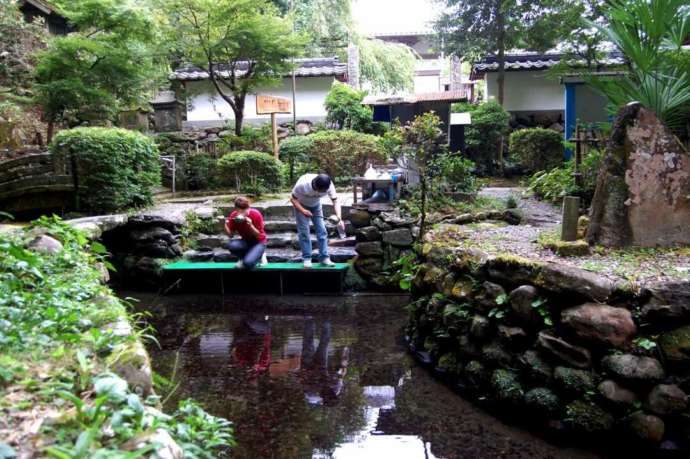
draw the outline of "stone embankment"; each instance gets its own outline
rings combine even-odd
[[[526,423],[535,423],[549,430],[577,435],[593,442],[610,434],[651,448],[655,451],[687,451],[690,444],[690,413],[687,394],[690,386],[690,281],[670,281],[646,284],[640,288],[621,279],[614,279],[560,263],[487,253],[457,242],[458,225],[441,225],[425,236],[419,268],[413,281],[414,299],[406,332],[415,356],[454,386],[475,398],[515,413]]]

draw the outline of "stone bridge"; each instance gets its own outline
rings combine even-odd
[[[35,215],[52,211],[59,212],[71,207],[74,198],[75,184],[71,169],[68,164],[55,161],[51,153],[28,154],[21,157],[0,162],[0,211],[6,212],[17,215]]]

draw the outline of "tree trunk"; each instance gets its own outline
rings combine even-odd
[[[497,87],[498,93],[498,102],[502,107],[504,104],[505,75],[505,22],[504,13],[502,9],[503,4],[502,0],[497,1],[496,19],[498,31],[497,44],[498,57],[497,55],[498,64]],[[499,145],[497,157],[498,169],[499,175],[503,175],[503,153],[505,141],[502,135]]]
[[[47,144],[49,145],[52,141],[53,136],[54,134],[54,130],[55,124],[53,120],[49,120],[47,126],[47,136],[46,134],[47,140]]]
[[[242,132],[244,113],[245,99],[246,95],[242,94],[235,97],[235,104],[233,109],[235,116],[235,135],[241,136]]]
[[[497,44],[497,53],[498,73],[497,78],[498,102],[503,107],[504,101],[505,67],[505,22],[504,13],[502,10],[502,0],[497,1],[496,24],[498,31]]]
[[[424,173],[420,173],[420,191],[421,195],[420,212],[419,240],[419,241],[423,241],[425,231],[426,217],[427,191],[426,172],[424,169]]]

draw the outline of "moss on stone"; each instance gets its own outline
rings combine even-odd
[[[561,402],[559,397],[550,389],[542,387],[538,387],[530,390],[525,395],[525,402],[528,407],[537,412],[544,415],[552,415],[561,410]]]
[[[496,369],[491,376],[490,385],[494,395],[499,401],[512,404],[517,404],[521,402],[524,394],[523,388],[516,373],[512,371],[504,369]]]
[[[594,403],[580,400],[576,400],[566,406],[566,416],[565,421],[568,426],[576,431],[586,433],[602,433],[611,429],[614,423],[614,419],[612,415]]]
[[[438,368],[451,374],[456,376],[462,374],[463,367],[462,363],[454,353],[447,353],[439,358],[437,366]]]
[[[595,384],[594,375],[590,372],[584,370],[558,366],[554,372],[554,378],[559,387],[565,391],[570,393],[583,394],[594,390]]]

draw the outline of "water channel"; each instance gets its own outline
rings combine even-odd
[[[237,444],[231,455],[237,458],[397,458],[401,459],[454,458],[597,458],[594,454],[548,442],[538,435],[504,423],[456,394],[415,363],[406,351],[401,333],[406,317],[403,297],[376,296],[356,298],[240,298],[220,300],[218,296],[158,296],[123,292],[123,296],[137,297],[139,308],[148,312],[161,347],[151,344],[149,348],[155,371],[179,386],[166,403],[172,408],[181,399],[195,397],[210,413],[233,420]]]

